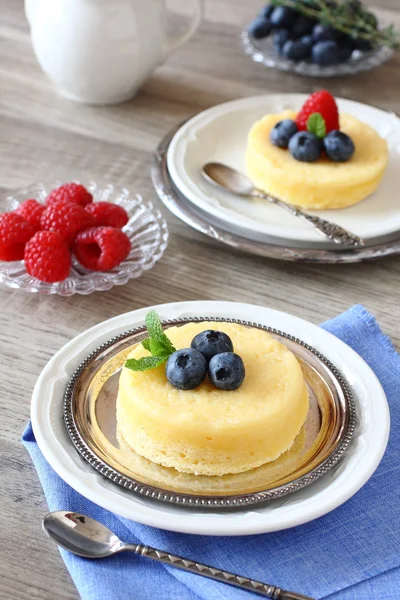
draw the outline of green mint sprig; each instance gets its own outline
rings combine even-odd
[[[145,322],[149,337],[143,340],[142,344],[145,349],[150,352],[152,356],[148,356],[137,359],[127,359],[125,363],[125,367],[134,371],[143,371],[155,368],[167,361],[168,357],[176,350],[169,338],[164,332],[162,326],[159,316],[156,311],[152,310],[146,315]]]
[[[323,139],[326,134],[326,123],[322,115],[316,112],[317,113],[312,113],[309,117],[307,121],[307,130],[317,136],[318,138]]]

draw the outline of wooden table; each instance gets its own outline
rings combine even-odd
[[[193,231],[167,214],[171,235],[170,245],[162,261],[140,279],[107,292],[67,298],[38,296],[0,289],[1,406],[0,567],[0,600],[71,600],[79,597],[54,545],[42,534],[41,521],[47,507],[36,473],[19,439],[29,416],[29,404],[31,391],[42,368],[55,351],[77,334],[103,320],[139,307],[178,300],[223,299],[251,302],[283,310],[317,323],[334,316],[356,303],[362,303],[375,314],[384,330],[400,345],[398,286],[400,275],[400,260],[396,258],[368,264],[341,266],[326,266],[287,264],[258,258],[232,251]],[[0,105],[0,186],[2,192],[50,177],[63,180],[105,177],[109,181],[120,182],[156,201],[149,174],[152,152],[160,138],[178,122],[212,105],[239,97],[270,92],[308,92],[323,85],[336,94],[400,112],[400,56],[396,57],[378,70],[353,77],[319,81],[268,70],[252,62],[242,53],[238,39],[240,28],[251,19],[263,2],[256,0],[208,0],[205,20],[196,36],[149,80],[137,98],[120,106],[94,108],[75,104],[58,96],[40,69],[33,54],[21,0],[0,0],[0,64],[1,80]],[[379,12],[400,24],[399,0],[375,0]]]

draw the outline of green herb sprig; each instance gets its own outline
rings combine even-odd
[[[312,133],[315,134],[318,138],[323,139],[326,134],[326,123],[324,119],[321,114],[316,112],[311,114],[307,121],[307,130]]]
[[[142,346],[151,353],[151,356],[142,357],[138,359],[127,359],[125,363],[125,367],[134,371],[143,371],[155,368],[167,361],[169,356],[177,350],[163,330],[160,318],[156,311],[152,310],[146,315],[145,322],[149,337],[142,341]]]
[[[336,3],[331,0],[271,0],[271,3],[276,6],[286,6],[294,9],[304,15],[316,19],[325,25],[329,25],[355,39],[361,39],[370,42],[373,47],[387,46],[395,50],[400,50],[400,34],[395,29],[393,24],[383,28],[378,28],[378,23],[375,15],[366,8],[360,0],[343,0]]]

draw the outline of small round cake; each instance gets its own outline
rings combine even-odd
[[[196,389],[183,391],[175,388],[168,382],[165,372],[165,364],[147,371],[132,371],[124,366],[120,376],[117,403],[117,419],[119,432],[127,444],[138,454],[154,462],[181,472],[213,476],[244,472],[274,460],[290,448],[305,422],[309,407],[308,394],[300,365],[292,352],[268,333],[262,330],[229,323],[202,322],[167,328],[165,332],[177,349],[188,348],[196,335],[207,329],[219,330],[230,336],[236,353],[243,359],[246,375],[242,385],[234,391],[225,391],[214,387],[207,379]],[[140,343],[131,352],[128,357],[137,359],[149,355]]]
[[[277,123],[285,119],[296,120],[296,113],[292,111],[284,111],[284,113],[267,115],[254,124],[249,134],[246,156],[246,171],[256,187],[287,202],[309,209],[336,209],[348,207],[366,198],[378,188],[388,163],[388,148],[386,140],[380,137],[376,130],[351,115],[340,114],[340,130],[351,137],[355,146],[355,153],[348,162],[333,162],[327,158],[320,158],[317,162],[309,163],[297,161],[288,151],[273,145],[270,140],[270,132]]]

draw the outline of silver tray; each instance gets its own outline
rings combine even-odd
[[[162,140],[158,146],[153,156],[151,171],[152,182],[160,199],[169,211],[192,228],[218,241],[239,250],[264,257],[293,262],[302,262],[332,264],[357,263],[400,254],[400,231],[383,238],[378,238],[369,242],[363,247],[353,249],[324,246],[320,244],[314,244],[310,247],[278,243],[269,238],[261,239],[251,239],[226,230],[222,224],[212,220],[207,214],[196,207],[178,191],[170,176],[167,165],[167,155],[170,143],[177,132],[185,122],[182,122],[171,130]]]
[[[246,54],[255,62],[263,64],[264,66],[309,77],[332,77],[349,75],[353,75],[360,72],[368,71],[381,65],[392,57],[395,52],[387,46],[382,46],[369,52],[354,51],[350,59],[340,64],[328,66],[322,66],[314,64],[308,61],[293,61],[282,57],[275,51],[271,37],[258,40],[251,36],[247,28],[242,32],[241,39],[243,48]]]
[[[356,417],[354,401],[347,382],[333,364],[320,353],[300,340],[280,331],[251,322],[229,319],[199,317],[164,322],[164,326],[180,326],[192,321],[208,321],[231,322],[268,331],[292,351],[300,362],[309,393],[310,407],[306,422],[290,450],[273,462],[240,474],[217,477],[197,476],[183,473],[158,465],[138,455],[129,448],[119,434],[116,418],[116,401],[119,373],[130,350],[148,335],[144,326],[126,332],[104,343],[87,357],[74,373],[67,387],[64,399],[64,422],[73,445],[86,461],[106,478],[134,493],[168,503],[206,508],[234,508],[256,504],[284,496],[311,484],[335,466],[348,449],[354,430]]]

